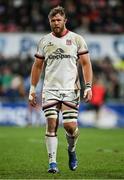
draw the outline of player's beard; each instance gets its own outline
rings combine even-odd
[[[57,37],[61,37],[62,34],[65,28],[64,24],[63,26],[59,27],[51,27],[51,28],[53,32]]]

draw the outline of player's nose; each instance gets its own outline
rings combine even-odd
[[[59,24],[58,21],[55,21],[54,24],[57,25]]]

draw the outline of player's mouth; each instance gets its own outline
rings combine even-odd
[[[59,27],[54,27],[55,30],[59,30],[61,28]]]

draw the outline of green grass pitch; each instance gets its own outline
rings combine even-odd
[[[58,132],[59,144],[57,161],[58,159],[58,166],[61,172],[57,174],[48,174],[47,171],[48,166],[48,162],[45,143],[44,139],[45,129],[44,127],[31,127],[27,128],[11,127],[0,127],[0,179],[124,179],[124,129],[111,129],[107,130],[103,129],[84,128],[80,128],[80,135],[79,140],[77,146],[77,152],[79,163],[78,169],[75,171],[70,171],[68,167],[67,145],[63,128],[59,128]]]

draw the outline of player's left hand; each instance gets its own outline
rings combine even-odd
[[[89,86],[88,88],[85,88],[84,92],[84,96],[83,97],[85,101],[85,102],[89,102],[92,98],[92,90]]]

